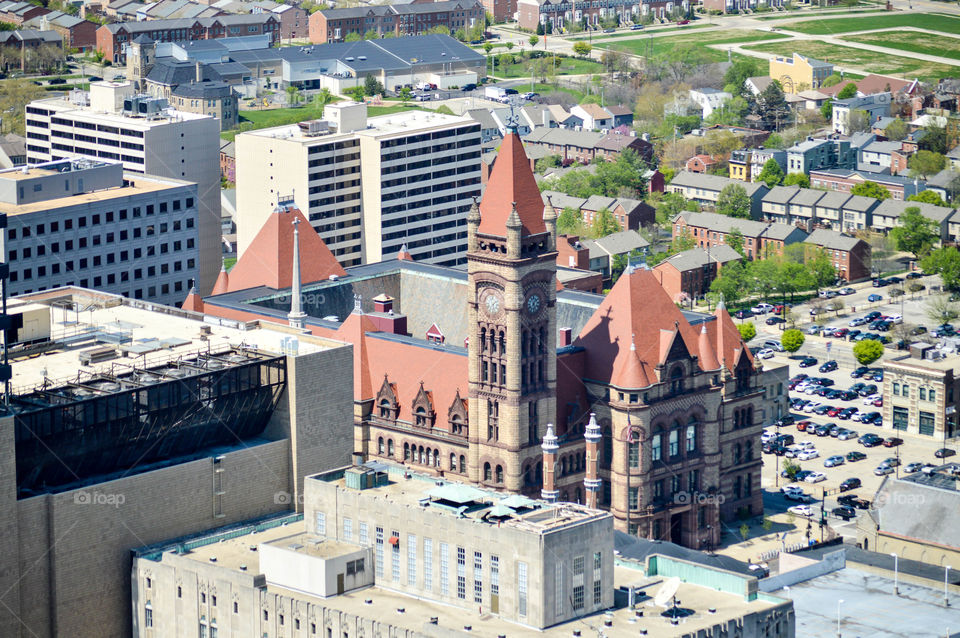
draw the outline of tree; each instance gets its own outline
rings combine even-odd
[[[781,183],[784,178],[784,171],[776,159],[770,158],[764,165],[758,177],[759,180],[765,182],[770,189]]]
[[[30,102],[44,97],[47,93],[42,88],[25,79],[8,79],[3,82],[3,88],[0,92],[0,113],[3,130],[23,136],[25,132],[24,118],[26,105]]]
[[[491,51],[492,51],[494,47],[492,43],[488,42],[483,43],[483,48],[486,54],[489,55]]]
[[[947,204],[937,192],[932,190],[924,190],[917,194],[908,197],[906,201],[913,201],[931,204],[937,206],[947,206]]]
[[[377,31],[373,30],[368,30],[364,33],[363,40],[374,40],[379,38]]]
[[[918,177],[925,179],[942,171],[946,164],[946,157],[941,154],[926,150],[920,150],[908,159],[908,165],[911,177]]]
[[[451,32],[448,26],[442,25],[438,25],[428,29],[427,33],[430,34],[451,35]]]
[[[898,250],[909,252],[918,258],[928,253],[932,247],[939,239],[939,234],[936,222],[923,216],[919,208],[915,207],[907,207],[900,217],[900,224],[889,231]]]
[[[746,257],[744,245],[745,241],[742,232],[737,228],[733,228],[727,235],[725,242],[729,247],[733,249],[743,257]]]
[[[750,218],[751,205],[751,201],[744,187],[738,184],[728,184],[719,193],[716,205],[716,212],[727,216],[748,219]]]
[[[957,318],[960,314],[960,310],[954,302],[951,302],[949,296],[945,294],[941,294],[934,297],[928,301],[926,311],[927,315],[933,322],[938,324],[947,323]]]
[[[741,536],[743,541],[747,540],[749,536],[749,526],[747,523],[743,523],[739,528],[739,532]]]
[[[788,116],[789,110],[783,91],[778,81],[774,80],[766,87],[756,99],[755,106],[755,112],[764,123],[765,127],[779,129],[780,122],[785,122]]]
[[[856,195],[870,197],[880,200],[885,200],[891,197],[889,190],[885,187],[872,181],[867,180],[852,187],[850,191],[851,195]]]
[[[674,254],[692,249],[697,245],[689,229],[685,227],[682,232],[672,239],[668,254]]]
[[[588,56],[592,50],[592,46],[590,44],[583,42],[576,42],[573,46],[573,51],[577,56],[584,57]]]
[[[402,101],[407,102],[411,99],[412,95],[412,91],[409,86],[402,87],[399,95]]]
[[[508,41],[506,44],[506,48],[511,52],[515,45],[512,41]]]
[[[781,135],[775,132],[768,137],[764,144],[765,148],[781,150],[787,148],[788,146]]]
[[[619,231],[622,228],[610,210],[606,208],[601,208],[596,214],[591,224],[591,234],[594,239],[598,239]]]
[[[468,37],[466,31],[462,28],[458,28],[453,34],[454,38],[461,42],[466,42]]]
[[[845,304],[843,299],[838,297],[830,301],[828,305],[828,310],[834,311],[838,317],[840,313],[844,308]]]
[[[680,44],[668,48],[662,52],[646,60],[647,71],[650,76],[659,79],[671,79],[676,83],[682,82],[711,61],[706,52],[702,47],[692,44]]]
[[[940,274],[944,287],[950,290],[954,290],[960,287],[960,251],[953,247],[942,247],[931,252],[921,260],[921,266],[924,272],[930,274]]]
[[[948,153],[948,141],[945,126],[940,126],[935,123],[932,123],[924,127],[925,135],[920,139],[918,144],[921,149],[943,154]]]
[[[751,77],[762,75],[761,68],[758,60],[746,57],[740,57],[733,62],[728,68],[723,77],[723,84],[726,90],[735,95],[742,95],[745,90],[745,81]]]
[[[862,365],[868,365],[879,359],[884,354],[884,347],[879,341],[872,339],[864,339],[854,344],[853,349],[853,353],[858,362]]]
[[[361,35],[357,32],[352,32],[347,34],[344,38],[344,42],[357,42],[361,40]]]
[[[822,88],[826,88],[831,87],[836,85],[843,81],[843,79],[841,75],[837,73],[833,73],[821,83]]]
[[[345,93],[354,101],[359,102],[364,102],[364,87],[359,86],[348,89]]]
[[[809,176],[803,173],[793,172],[785,176],[783,182],[783,186],[791,186],[795,185],[804,188],[810,188],[810,183]]]
[[[300,100],[299,91],[298,87],[292,85],[288,85],[285,90],[287,95],[287,103],[290,105],[294,105],[298,104]]]
[[[756,328],[753,322],[745,322],[737,325],[737,328],[743,341],[748,342],[754,338],[755,338],[757,333]]]
[[[708,132],[704,139],[703,146],[704,152],[715,158],[723,157],[726,158],[733,150],[737,150],[743,147],[743,143],[740,137],[739,137],[730,130],[722,129]]]
[[[785,330],[781,338],[781,344],[786,352],[795,353],[803,344],[805,340],[803,333],[800,330],[792,329],[790,330]]]
[[[849,81],[837,94],[837,100],[844,100],[849,99],[856,96],[857,91],[857,87],[855,83]]]
[[[742,262],[736,262],[725,266],[720,270],[720,275],[713,280],[710,287],[711,292],[721,294],[726,303],[733,304],[743,297],[746,291],[746,270]]]
[[[585,235],[585,227],[581,212],[577,209],[570,207],[566,207],[560,213],[557,220],[558,234],[581,236]]]
[[[849,113],[846,126],[848,134],[851,134],[868,131],[870,128],[870,117],[868,112],[863,110],[854,110]]]
[[[539,41],[539,37],[536,35],[531,35],[528,40],[531,47],[535,47]]]
[[[818,289],[829,286],[836,280],[837,273],[829,254],[823,248],[816,246],[804,246],[805,259],[804,264],[811,276],[813,285]]]
[[[909,131],[907,125],[903,120],[896,118],[885,127],[883,135],[892,141],[902,141],[907,135]]]

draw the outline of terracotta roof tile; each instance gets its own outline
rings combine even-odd
[[[297,217],[301,222],[299,228],[301,264],[301,279],[303,284],[324,280],[332,275],[345,276],[345,271],[301,212],[295,208],[279,208],[271,214],[231,271],[229,278],[229,291],[241,290],[263,285],[277,290],[292,286],[293,235],[294,229],[292,222]]]
[[[200,295],[196,292],[195,288],[191,288],[191,289],[184,301],[181,305],[181,309],[200,313],[204,312],[204,304]]]
[[[501,160],[495,163],[487,183],[480,206],[481,220],[479,227],[479,233],[502,237],[506,237],[506,224],[514,201],[523,227],[523,234],[537,234],[547,232],[543,219],[544,204],[518,133],[512,132],[504,137],[498,156]]]
[[[211,292],[211,296],[215,295],[224,294],[230,291],[229,284],[229,276],[225,268],[225,265],[223,265]]]
[[[350,313],[338,329],[333,337],[353,344],[353,358],[354,368],[353,372],[354,392],[354,400],[360,400],[373,399],[376,391],[373,386],[371,376],[367,353],[366,332],[373,332],[377,330],[376,326],[366,315],[357,313]]]
[[[715,370],[720,368],[716,353],[709,334],[706,323],[704,323],[701,329],[699,340],[699,355],[701,367],[705,370]]]
[[[637,389],[646,387],[655,381],[650,379],[647,375],[636,353],[636,347],[632,341],[629,351],[623,359],[620,366],[615,372],[611,380],[612,384],[618,387],[630,389]]]

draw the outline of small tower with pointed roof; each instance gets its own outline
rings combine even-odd
[[[586,442],[586,470],[584,484],[586,495],[586,506],[593,508],[598,508],[599,494],[603,482],[599,475],[600,461],[600,446],[602,438],[602,431],[596,420],[596,414],[591,412],[589,422],[585,430],[584,438]]]

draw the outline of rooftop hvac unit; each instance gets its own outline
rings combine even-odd
[[[309,120],[311,121],[300,122],[299,127],[303,135],[312,136],[324,135],[330,131],[329,122],[322,120]]]
[[[147,98],[145,96],[139,95],[137,96],[131,96],[124,99],[123,110],[125,114],[139,114],[139,106],[140,102]]]
[[[147,98],[139,102],[138,109],[139,114],[149,116],[159,114],[165,109],[166,109],[168,104],[166,98]]]

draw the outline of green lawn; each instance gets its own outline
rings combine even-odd
[[[602,64],[593,60],[570,57],[558,58],[560,64],[556,70],[556,75],[575,75],[604,73],[604,68]],[[505,68],[497,67],[494,72],[496,76],[502,79],[530,78],[529,61],[525,59],[522,63],[510,65]]]
[[[909,32],[892,30],[859,35],[845,36],[843,40],[902,50],[906,52],[917,53],[956,59],[960,59],[960,38],[956,38],[942,35],[925,35],[921,38],[917,38],[915,33]]]
[[[841,18],[813,20],[782,25],[782,28],[801,33],[817,35],[843,33],[876,29],[892,28],[906,26],[960,34],[960,18],[939,14],[919,14],[900,12],[866,17]]]
[[[322,117],[322,108],[312,103],[301,107],[255,110],[241,110],[239,119],[242,130],[252,130],[284,125]],[[389,106],[368,106],[368,116],[383,115],[406,110],[416,109],[420,107],[412,103],[407,105],[400,104]],[[234,130],[221,132],[221,138],[232,141],[241,130]]]
[[[841,9],[839,10],[835,7],[827,7],[823,8],[815,7],[811,7],[800,11],[794,11],[766,16],[754,16],[759,20],[775,20],[794,19],[807,16],[809,11],[828,11],[839,14],[852,13],[859,15],[868,14],[883,13],[887,12],[883,9],[870,9],[847,11]]]
[[[746,48],[753,50],[782,55],[789,55],[794,52],[830,62],[841,67],[848,65],[872,73],[910,77],[918,77],[922,80],[934,81],[942,77],[950,77],[958,73],[956,66],[926,62],[905,57],[882,55],[872,52],[815,41],[792,40],[786,43],[773,43],[754,45]]]
[[[692,23],[687,25],[665,28],[652,28],[648,25],[644,30],[620,32],[613,34],[606,34],[602,33],[593,35],[593,40],[601,40],[605,41],[614,38],[640,37],[646,33],[653,33],[658,34],[667,32],[686,31],[692,29],[710,26],[717,26],[702,20],[700,22]],[[590,40],[589,36],[582,35],[569,38],[570,41],[575,41]]]
[[[655,56],[681,45],[702,46],[711,61],[725,61],[728,54],[724,51],[707,48],[706,45],[715,44],[728,44],[781,39],[790,37],[782,34],[744,29],[734,29],[678,35],[659,38],[655,37],[650,37],[637,40],[598,45],[594,48],[604,49],[612,48],[643,56],[650,55]]]

